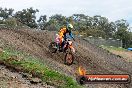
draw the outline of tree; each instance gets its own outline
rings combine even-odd
[[[74,22],[71,23],[74,23],[74,28],[79,31],[85,31],[87,28],[87,21],[86,23],[87,19],[87,15],[86,17],[84,14],[73,14],[72,17]]]
[[[54,20],[58,25],[62,25],[61,26],[66,24],[66,17],[61,15],[62,14],[57,14],[52,16],[51,15],[50,20]]]
[[[61,15],[62,14],[56,14],[54,15],[50,17],[49,16],[49,21],[48,21],[46,26],[48,26],[45,28],[52,30],[59,30],[61,28],[59,27],[65,26],[67,22],[66,21],[66,17]]]
[[[16,27],[17,26],[17,22],[15,18],[11,17],[7,19],[4,21],[4,25],[5,24],[10,27]]]
[[[115,38],[117,38],[121,39],[123,43],[123,47],[126,48],[130,45],[131,39],[131,33],[127,30],[129,30],[129,25],[126,20],[122,19],[120,20],[118,20],[115,22],[116,26]]]
[[[92,24],[91,28],[93,29],[100,30],[105,32],[107,39],[109,37],[113,37],[113,33],[115,32],[115,23],[113,22],[109,22],[109,21],[106,17],[98,16],[100,15],[97,15],[93,16],[93,17],[91,21],[93,22],[91,22]]]
[[[25,9],[21,10],[23,11],[19,11],[15,13],[15,19],[16,17],[18,21],[32,28],[37,28],[37,24],[35,20],[36,20],[36,18],[35,14],[40,11],[37,10],[39,9],[35,9],[35,10],[31,7],[32,8],[27,9],[29,8]]]
[[[87,35],[91,34],[92,36],[92,34],[87,32],[91,32],[93,30],[93,37],[95,34],[94,35],[95,31],[95,30],[101,32],[99,33],[103,32],[103,36],[106,37],[106,38],[109,37],[113,37],[113,35],[115,31],[115,26],[114,22],[109,22],[109,20],[105,17],[99,16],[101,15],[96,15],[92,17],[88,16],[86,16],[83,14],[73,14],[73,16],[72,16],[74,19],[74,25],[75,29],[80,30],[78,31],[89,33]],[[101,34],[100,36],[102,36]],[[105,33],[105,36],[104,35]]]
[[[38,21],[37,20],[39,28],[42,30],[46,30],[47,20],[47,16],[45,15],[42,16],[41,15]]]
[[[2,9],[4,8],[0,8],[0,17],[3,21],[4,20],[8,18],[13,16],[13,11],[15,11],[11,8],[7,9],[7,8]]]
[[[100,37],[105,38],[106,36],[105,32],[102,30],[91,29],[86,31],[87,35],[87,36]]]

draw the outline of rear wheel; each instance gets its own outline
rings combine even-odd
[[[57,45],[56,42],[51,42],[49,46],[49,49],[51,53],[56,53],[57,49]]]

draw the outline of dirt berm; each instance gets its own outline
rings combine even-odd
[[[85,67],[87,71],[88,74],[128,74],[132,75],[132,63],[127,62],[122,58],[110,53],[107,51],[97,47],[80,38],[76,38],[76,40],[74,43],[76,51],[75,56],[75,60],[73,65],[69,66],[64,65],[63,60],[64,54],[62,53],[51,54],[48,49],[48,46],[50,42],[54,40],[54,37],[56,32],[46,31],[37,30],[31,29],[14,29],[16,30],[10,29],[0,29],[0,40],[3,41],[5,46],[11,46],[18,50],[22,51],[34,56],[41,58],[42,61],[46,64],[53,69],[72,77],[75,78],[76,74],[77,72],[78,74],[78,66],[81,65]],[[88,84],[87,87],[90,88],[107,88],[105,87],[112,88],[132,88],[132,84]]]

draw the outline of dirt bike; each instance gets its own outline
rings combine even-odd
[[[73,54],[75,51],[71,48],[69,47],[72,45],[72,41],[70,39],[66,39],[66,41],[64,41],[64,44],[62,48],[55,42],[51,42],[49,46],[49,49],[51,53],[56,53],[57,51],[65,53],[64,62],[64,64],[68,65],[72,65],[74,60],[74,55]]]

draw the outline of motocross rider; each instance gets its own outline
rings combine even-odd
[[[66,36],[67,32],[71,38],[75,41],[75,40],[71,31],[72,30],[74,29],[72,24],[67,24],[67,26],[65,27],[60,28],[58,35],[59,33],[59,40],[60,44],[59,44],[61,48],[62,50],[63,48],[64,44],[64,40],[65,42],[67,37]],[[72,48],[74,50],[73,46],[71,44],[70,48]]]

